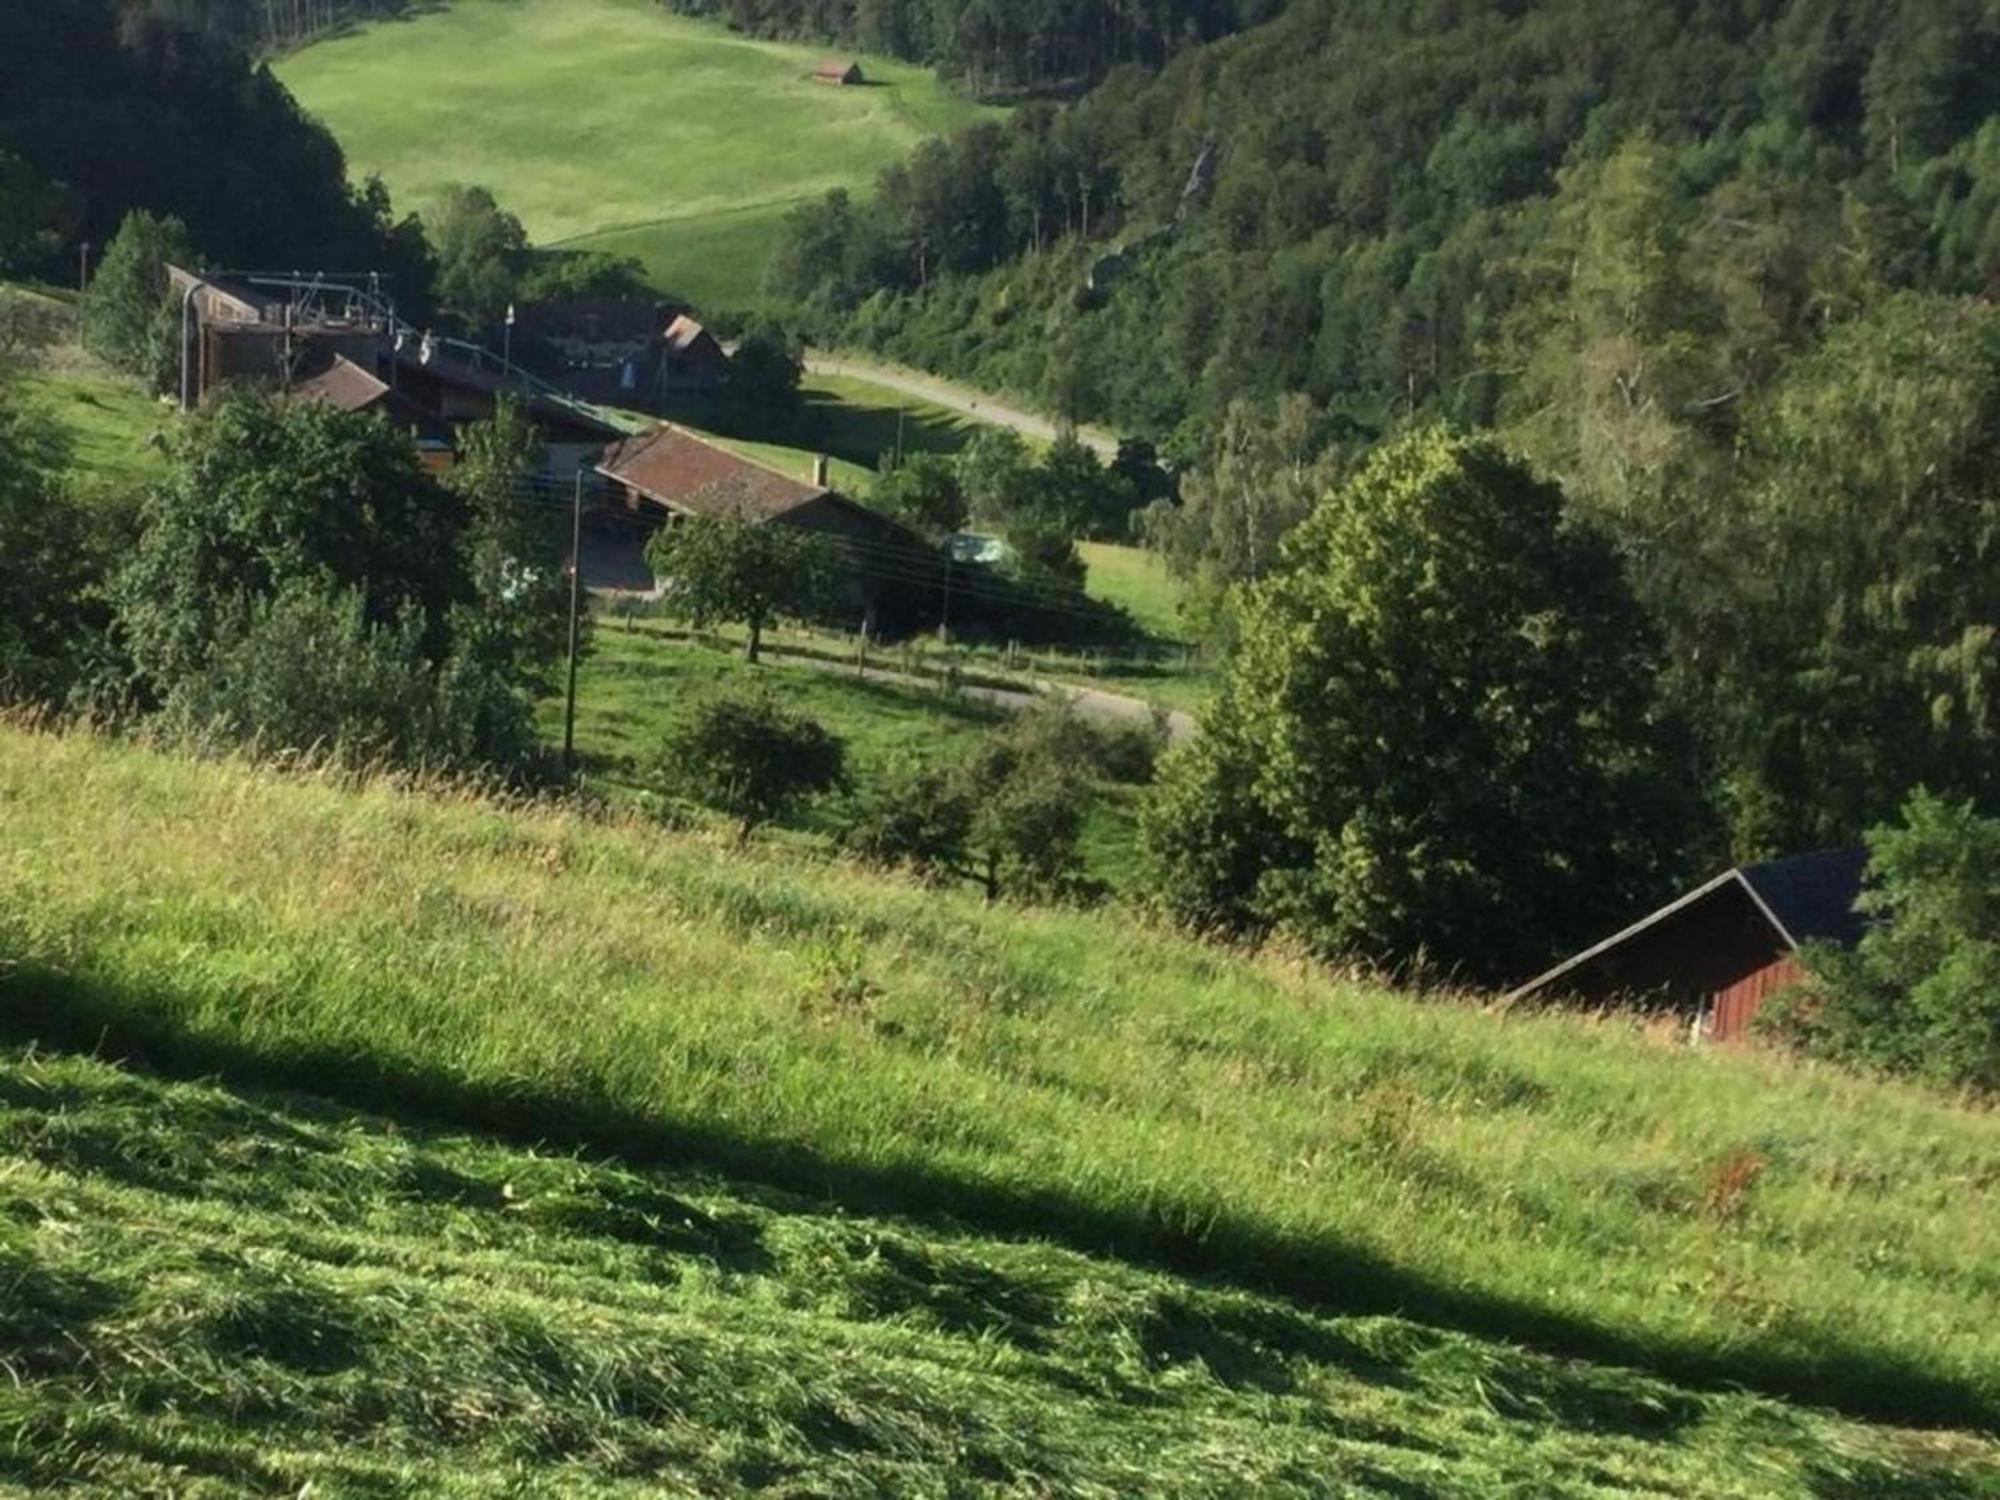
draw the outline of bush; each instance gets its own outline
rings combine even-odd
[[[1809,982],[1782,995],[1760,1014],[1760,1024],[1807,1052],[1953,1087],[2000,1093],[2000,819],[1980,817],[1970,803],[1953,804],[1919,791],[1903,808],[1901,826],[1880,826],[1869,833],[1869,887],[1857,905],[1874,920],[1854,950],[1808,946]]]
[[[657,778],[665,790],[691,799],[737,820],[739,839],[746,839],[759,825],[786,816],[809,798],[847,785],[844,743],[812,718],[782,708],[768,692],[724,691],[694,699],[670,727],[656,762]]]
[[[362,595],[299,584],[255,605],[245,625],[218,644],[206,670],[179,682],[163,707],[165,722],[178,733],[254,744],[265,750],[316,751],[348,766],[381,762],[436,769],[518,765],[530,754],[534,740],[528,710],[505,679],[458,655],[437,666],[427,656],[421,617],[409,611],[391,625],[371,626]]]
[[[1075,894],[1079,889],[1079,841],[1091,798],[1090,776],[1104,742],[1065,705],[1055,704],[1022,715],[986,738],[963,763],[946,770],[913,763],[894,770],[861,804],[844,840],[851,851],[872,862],[911,868],[928,877],[951,874],[981,884],[989,900],[1008,894],[1048,897]]]

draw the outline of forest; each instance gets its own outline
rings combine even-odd
[[[2000,258],[2000,10],[1978,0],[1734,0],[1730,3],[1373,5],[1347,0],[1299,0],[1267,25],[1178,55],[1157,72],[1122,68],[1071,107],[1033,106],[927,146],[882,177],[868,207],[839,194],[797,212],[772,287],[833,335],[986,383],[1041,394],[1072,411],[1196,451],[1231,399],[1303,392],[1359,431],[1430,413],[1484,425],[1533,400],[1517,376],[1576,287],[1564,274],[1584,238],[1624,257],[1628,273],[1689,283],[1652,300],[1661,336],[1723,337],[1713,414],[1879,290],[1980,291]]]
[[[188,6],[172,0],[59,0],[50,5],[0,7],[0,274],[36,274],[71,283],[79,272],[79,247],[102,249],[133,210],[178,218],[208,265],[380,271],[413,317],[426,304],[431,269],[421,227],[413,216],[396,217],[379,183],[351,187],[340,147],[263,67],[247,65],[240,41],[193,23],[222,7]]]

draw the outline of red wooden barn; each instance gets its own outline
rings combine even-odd
[[[1859,939],[1863,923],[1854,910],[1865,862],[1865,850],[1848,847],[1731,869],[1516,989],[1508,998],[1566,999],[1599,1004],[1626,1001],[1677,1010],[1698,1022],[1702,1037],[1719,1041],[1741,1036],[1764,1001],[1803,974],[1796,953],[1806,941],[1821,940],[1848,945]]]

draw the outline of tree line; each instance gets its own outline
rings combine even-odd
[[[930,65],[977,97],[1001,97],[1078,88],[1122,65],[1157,66],[1180,49],[1252,25],[1276,12],[1279,0],[1151,0],[1147,3],[1120,3],[1116,0],[785,0],[661,0],[676,12],[718,19],[749,35],[815,38]]]

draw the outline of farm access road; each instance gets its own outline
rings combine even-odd
[[[804,357],[804,369],[809,375],[847,376],[955,411],[979,421],[1010,428],[1024,435],[1044,442],[1053,441],[1059,432],[1056,423],[1047,417],[1008,405],[974,389],[930,374],[861,359],[845,353],[808,348]],[[1117,438],[1100,428],[1078,427],[1077,438],[1106,462],[1117,456]]]

